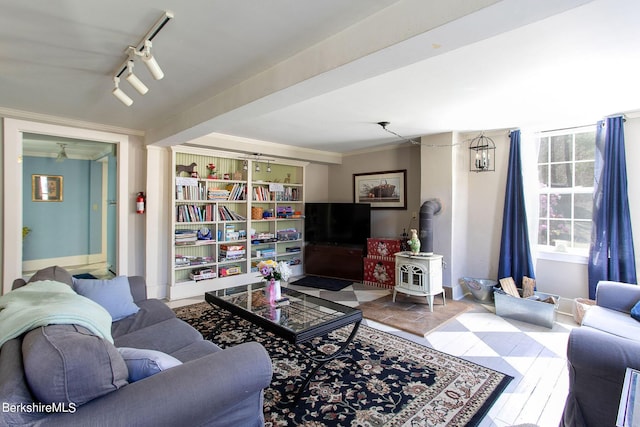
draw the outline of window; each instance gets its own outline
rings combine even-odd
[[[552,249],[556,251],[587,254],[591,236],[595,154],[595,126],[567,131],[546,132],[541,134],[538,159],[539,207],[538,245],[545,249]]]

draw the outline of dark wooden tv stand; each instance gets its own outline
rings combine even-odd
[[[363,268],[364,246],[308,243],[305,248],[304,267],[305,274],[332,277],[350,280],[359,281],[363,281]]]

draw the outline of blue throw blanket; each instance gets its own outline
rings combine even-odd
[[[60,282],[47,280],[34,282],[12,291],[0,297],[0,347],[7,341],[35,328],[52,324],[75,324],[86,328],[96,335],[112,342],[111,329],[112,319],[110,315],[103,307],[91,300],[78,294],[69,286]]]

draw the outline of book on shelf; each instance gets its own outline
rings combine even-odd
[[[231,184],[227,185],[226,189],[228,190],[228,195],[227,200],[233,201],[244,200],[245,188],[245,183],[236,183],[232,185]]]
[[[177,211],[177,215],[176,216],[177,222],[210,222],[214,221],[213,214],[214,210],[212,205],[209,204],[201,206],[195,205],[179,205],[176,207]]]
[[[180,180],[176,179],[176,200],[206,200],[206,190],[204,182],[200,182],[196,179],[190,179],[190,181],[185,181],[185,177]]]
[[[225,206],[219,206],[218,209],[218,214],[219,220],[224,221],[242,221],[246,219],[245,217],[231,210]]]
[[[275,198],[274,193],[270,192],[267,187],[263,186],[257,186],[253,188],[253,200],[256,201],[271,201]]]

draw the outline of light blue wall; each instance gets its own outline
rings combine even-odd
[[[63,162],[56,162],[54,158],[30,157],[24,156],[23,161],[23,225],[31,228],[31,232],[23,242],[23,261],[100,253],[101,245],[101,184],[102,176],[100,163],[86,160],[74,160],[68,159]],[[31,186],[32,174],[49,175],[59,175],[63,177],[63,202],[32,202]],[[92,210],[92,205],[98,206]]]

